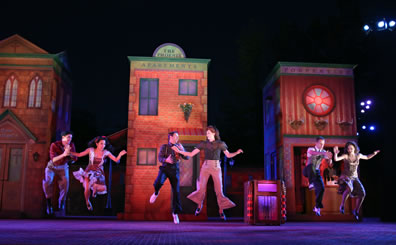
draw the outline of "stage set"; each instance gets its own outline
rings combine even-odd
[[[229,210],[230,217],[244,217],[245,222],[251,224],[283,224],[290,220],[352,221],[352,202],[348,199],[344,215],[338,213],[341,197],[337,192],[336,176],[340,174],[342,166],[336,164],[333,169],[322,167],[321,173],[325,182],[324,208],[320,217],[313,215],[314,192],[308,190],[307,179],[301,175],[305,165],[307,148],[314,146],[316,136],[324,136],[326,140],[325,149],[331,149],[335,146],[342,148],[347,141],[356,140],[356,119],[354,89],[353,65],[279,62],[267,79],[263,88],[264,128],[264,171],[253,169],[223,172],[225,194],[236,203],[237,207]],[[154,204],[149,203],[159,165],[157,157],[161,145],[167,142],[167,132],[178,130],[181,142],[188,152],[206,137],[208,101],[208,71],[209,59],[187,58],[182,48],[174,44],[167,43],[158,47],[151,57],[141,57],[129,56],[130,66],[128,120],[128,128],[115,133],[109,136],[111,143],[119,149],[127,149],[128,154],[125,162],[113,170],[106,166],[106,177],[112,196],[101,197],[106,207],[118,207],[114,213],[120,221],[171,221],[171,189],[168,183],[164,185],[158,198]],[[59,139],[61,131],[70,129],[70,116],[72,95],[70,75],[62,53],[52,55],[17,34],[0,42],[0,96],[2,103],[0,114],[0,217],[17,217],[40,218],[45,216],[45,204],[42,186],[50,143]],[[202,152],[191,159],[182,161],[180,165],[180,183],[183,212],[179,216],[181,221],[207,221],[210,216],[209,209],[217,209],[212,190],[208,188],[208,198],[199,217],[194,215],[196,204],[185,197],[195,190],[200,168],[204,160]],[[75,208],[77,202],[84,210],[82,187],[70,177],[70,188],[67,200],[66,216],[83,216],[87,214]],[[190,104],[191,108],[182,110],[183,105]],[[79,167],[71,166],[70,172]]]

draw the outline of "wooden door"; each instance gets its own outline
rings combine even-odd
[[[23,159],[24,153],[24,145],[14,144],[0,144],[0,157],[1,155],[0,164],[0,212],[7,211],[17,211],[21,210],[22,186],[24,163]]]

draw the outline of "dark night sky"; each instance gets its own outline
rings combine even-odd
[[[379,38],[366,37],[360,30],[363,21],[374,20],[380,16],[389,17],[391,13],[396,13],[394,6],[355,0],[343,1],[316,1],[311,0],[303,2],[293,1],[270,2],[263,6],[245,3],[221,5],[211,3],[199,2],[194,5],[166,4],[159,5],[144,3],[122,4],[114,3],[106,4],[94,2],[71,3],[67,2],[61,5],[36,5],[32,2],[22,8],[20,2],[6,3],[2,5],[0,18],[1,24],[0,39],[6,38],[16,33],[26,38],[50,53],[67,52],[74,82],[73,89],[72,126],[73,130],[105,135],[127,127],[127,114],[129,71],[129,64],[127,56],[151,56],[156,47],[165,42],[173,42],[182,47],[188,57],[212,59],[209,69],[209,123],[217,125],[221,130],[223,138],[233,147],[254,148],[254,145],[262,145],[261,105],[260,88],[262,82],[277,61],[288,61],[359,64],[357,71],[357,97],[364,97],[375,91],[379,93],[382,88],[372,86],[369,75],[378,72],[372,68],[372,57],[378,54],[366,50],[372,45],[380,49]],[[388,32],[384,38],[395,41],[395,34]],[[233,128],[245,128],[237,134],[233,133]],[[258,159],[249,159],[261,163],[261,155]],[[241,122],[241,116],[248,122]],[[377,36],[385,36],[383,32]],[[245,143],[248,137],[250,143]]]
[[[379,148],[384,151],[377,162],[392,162],[390,154],[386,155],[386,151],[390,152],[394,136],[391,122],[387,116],[392,97],[390,85],[394,81],[395,51],[389,48],[396,43],[396,32],[376,32],[366,37],[361,31],[362,22],[383,17],[396,17],[395,3],[363,0],[309,1],[277,1],[263,2],[264,6],[246,3],[215,5],[214,1],[210,2],[198,1],[181,4],[163,1],[159,6],[146,0],[131,4],[101,3],[92,1],[64,2],[60,5],[35,6],[36,0],[23,7],[20,2],[2,3],[0,18],[0,40],[17,33],[52,54],[67,50],[73,81],[72,130],[81,134],[75,139],[84,142],[97,134],[106,135],[127,127],[127,114],[129,71],[128,56],[151,56],[156,47],[165,42],[175,43],[183,48],[188,58],[212,59],[209,70],[209,123],[219,126],[223,138],[233,151],[242,146],[246,153],[243,162],[249,166],[263,166],[260,86],[277,61],[336,63],[358,64],[355,74],[356,98],[374,98],[376,111],[363,120],[372,120],[379,124],[377,135],[362,133],[359,140],[364,154]],[[386,172],[385,178],[394,178],[394,165],[386,164],[379,168],[374,167],[366,171]]]

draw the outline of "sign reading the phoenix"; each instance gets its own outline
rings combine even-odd
[[[153,56],[153,57],[172,58],[186,58],[186,56],[182,48],[179,46],[175,44],[171,43],[166,43],[161,45],[154,51]]]

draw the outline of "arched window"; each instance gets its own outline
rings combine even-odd
[[[15,76],[14,75],[10,75],[12,76],[8,79],[7,80],[5,86],[4,99],[3,103],[4,107],[16,107],[17,95],[18,86],[18,82]]]
[[[36,76],[32,79],[32,80],[29,87],[29,91],[28,106],[30,108],[37,108],[41,107],[42,86],[42,81],[40,77]]]

